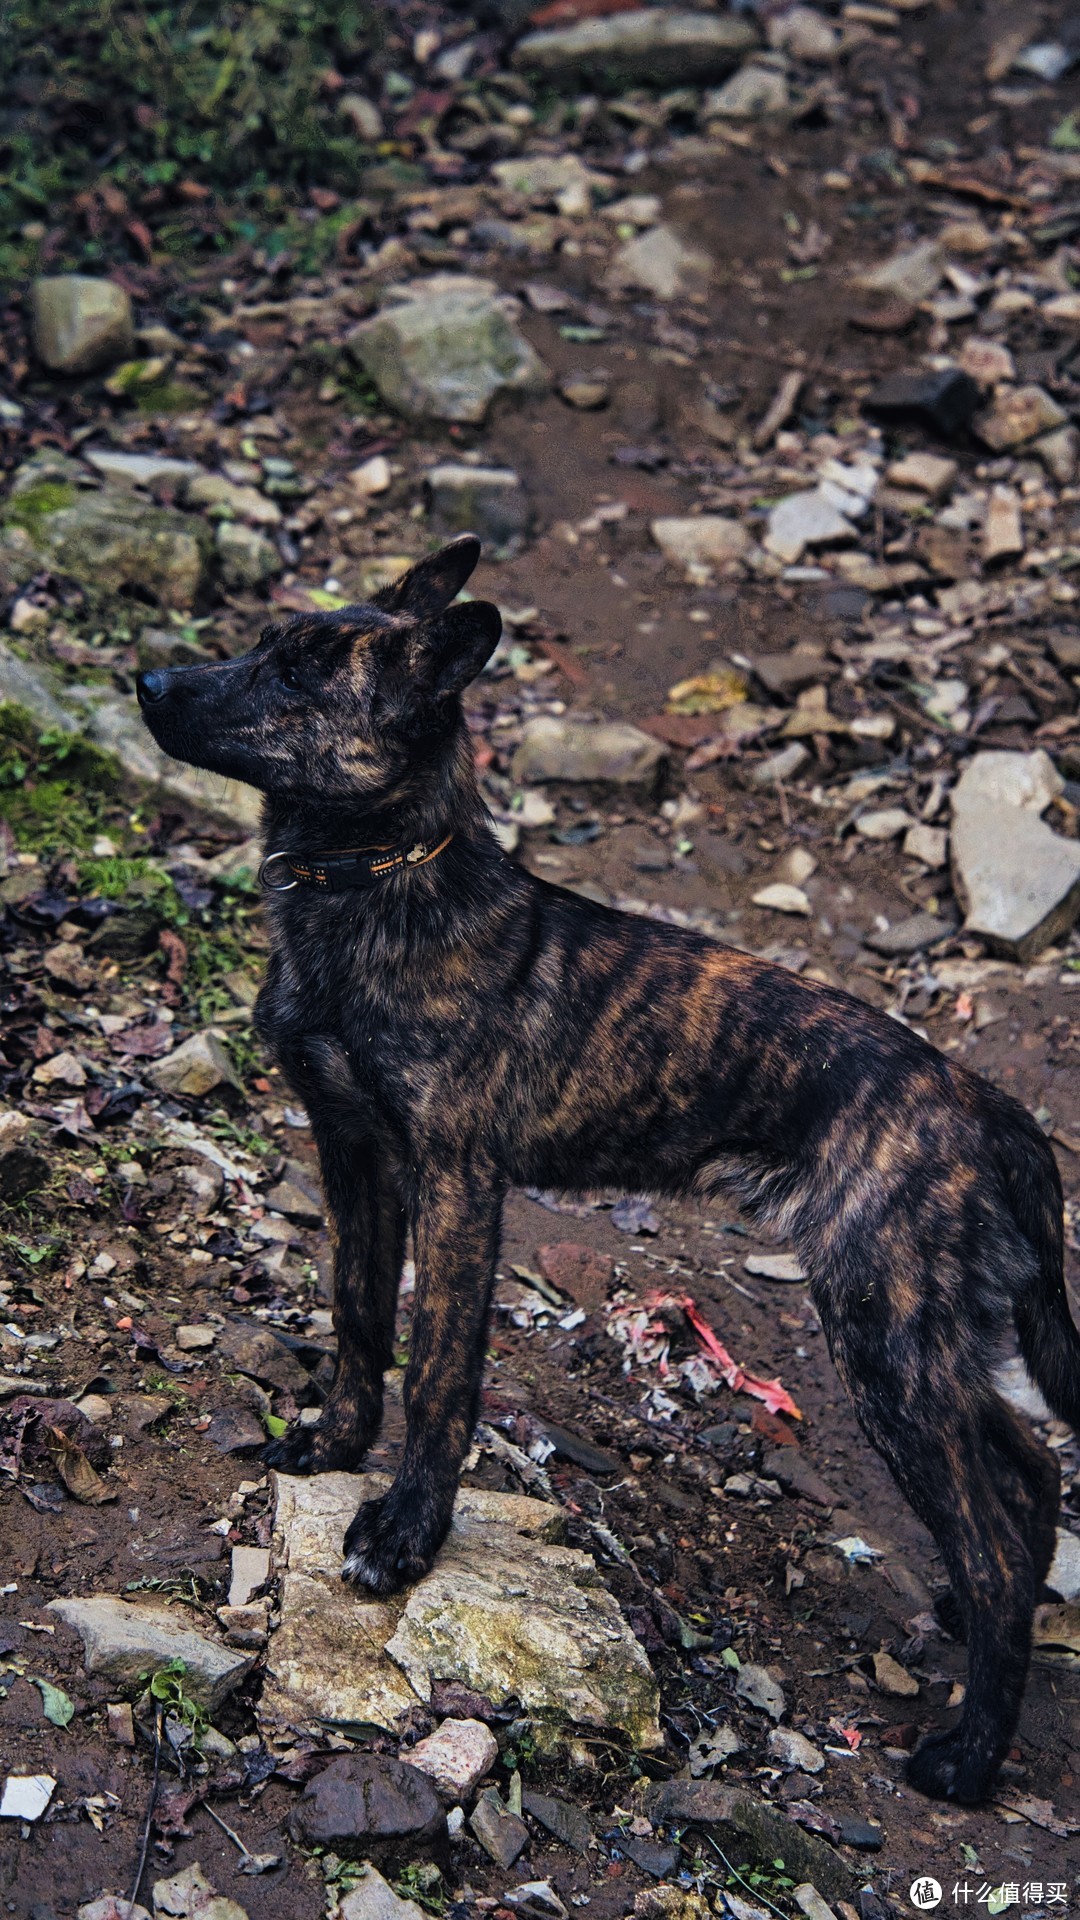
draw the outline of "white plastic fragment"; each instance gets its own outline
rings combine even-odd
[[[34,1823],[46,1811],[57,1783],[53,1776],[41,1775],[9,1775],[5,1781],[0,1802],[0,1818],[15,1819]]]

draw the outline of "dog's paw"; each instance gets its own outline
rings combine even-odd
[[[988,1760],[984,1752],[973,1752],[961,1728],[928,1736],[911,1756],[906,1766],[906,1778],[911,1785],[926,1795],[969,1805],[977,1805],[986,1800],[992,1791],[998,1768]]]
[[[348,1431],[337,1425],[321,1421],[308,1426],[294,1421],[280,1438],[272,1440],[263,1448],[261,1457],[265,1464],[286,1474],[305,1475],[328,1471],[358,1471],[374,1436],[366,1432]]]
[[[348,1583],[380,1595],[388,1595],[418,1580],[429,1570],[446,1530],[432,1528],[406,1506],[395,1501],[392,1493],[361,1506],[345,1535],[342,1578]]]

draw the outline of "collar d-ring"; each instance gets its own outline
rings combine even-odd
[[[279,850],[268,855],[261,864],[258,875],[259,884],[269,891],[280,892],[294,889],[299,884],[295,876],[279,882],[272,878],[269,871],[275,862],[285,861],[287,870],[291,874],[292,870],[289,864],[289,857],[287,853]]]

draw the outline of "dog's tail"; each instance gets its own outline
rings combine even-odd
[[[1028,1369],[1054,1414],[1080,1432],[1080,1334],[1071,1314],[1064,1279],[1064,1213],[1061,1180],[1051,1146],[1033,1119],[1016,1102],[1001,1100],[989,1118],[994,1155],[1014,1220],[1036,1254],[1035,1275],[1025,1289],[1014,1297],[1013,1312],[1021,1351]]]

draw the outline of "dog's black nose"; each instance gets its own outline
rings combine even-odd
[[[165,698],[168,690],[168,676],[164,671],[152,670],[138,674],[136,682],[137,695],[141,705],[155,704]]]

